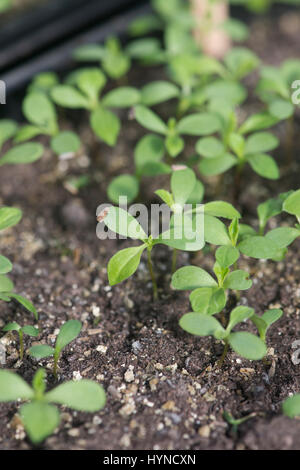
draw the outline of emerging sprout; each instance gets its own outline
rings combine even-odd
[[[23,360],[24,354],[24,334],[33,337],[37,337],[39,334],[39,330],[36,328],[30,325],[25,325],[27,326],[21,327],[18,323],[14,322],[13,322],[6,324],[3,330],[4,332],[15,331],[18,333],[19,337],[19,356],[20,360]]]
[[[34,376],[31,388],[18,374],[5,370],[0,370],[0,402],[7,402],[21,400],[29,402],[22,405],[20,409],[20,417],[27,433],[31,441],[35,444],[39,444],[50,435],[52,434],[59,425],[60,421],[60,415],[57,407],[51,404],[52,403],[66,406],[75,410],[90,412],[95,412],[101,409],[105,406],[106,396],[102,387],[93,381],[83,379],[77,382],[69,381],[58,386],[49,392],[46,392],[46,373],[44,369],[39,369]]]

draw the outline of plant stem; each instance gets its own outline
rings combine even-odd
[[[225,358],[228,352],[229,346],[229,345],[228,341],[225,341],[225,344],[223,352],[221,357],[218,362],[218,367],[221,368],[223,364]]]
[[[294,148],[293,150],[294,142],[295,129],[294,124],[294,114],[287,120],[286,125],[286,141],[285,145],[286,157],[286,163],[287,167],[291,166],[294,160]]]
[[[234,202],[237,203],[239,198],[240,192],[241,182],[243,169],[244,167],[244,160],[237,165],[236,170],[234,184]]]
[[[19,354],[20,360],[23,360],[24,354],[24,342],[23,333],[20,329],[19,331],[19,344],[20,342]]]
[[[173,249],[172,258],[172,273],[173,275],[176,270],[177,260],[177,249],[175,248]]]
[[[53,373],[55,377],[56,379],[57,377],[58,362],[59,358],[59,353],[60,352],[56,351],[54,353],[54,360]]]
[[[153,291],[153,296],[154,300],[157,300],[158,298],[158,292],[157,285],[154,274],[152,265],[151,256],[151,249],[148,248],[147,250],[148,262],[148,267],[150,275],[152,281]]]

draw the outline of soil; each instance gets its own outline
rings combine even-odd
[[[153,303],[150,281],[144,258],[137,273],[129,280],[113,288],[108,285],[106,270],[107,261],[117,249],[133,245],[128,241],[109,240],[101,241],[95,235],[97,206],[106,201],[106,187],[112,176],[132,169],[133,147],[144,131],[122,113],[124,124],[118,145],[113,150],[100,143],[95,143],[85,121],[80,114],[69,113],[85,145],[84,151],[74,159],[58,162],[48,149],[43,159],[33,165],[1,168],[0,181],[0,204],[22,207],[24,215],[21,223],[0,236],[0,251],[14,261],[12,276],[17,292],[30,298],[38,309],[42,331],[37,341],[26,340],[26,349],[37,343],[53,343],[62,323],[73,317],[82,321],[83,328],[79,338],[66,348],[60,361],[59,382],[85,377],[103,384],[108,396],[107,405],[100,413],[88,414],[62,409],[62,421],[55,434],[46,440],[42,449],[155,449],[300,449],[300,420],[291,420],[281,415],[281,403],[288,395],[300,392],[300,366],[292,361],[292,343],[300,338],[300,288],[299,241],[292,246],[284,262],[256,262],[243,258],[239,266],[250,271],[254,280],[252,289],[242,295],[240,303],[254,307],[259,315],[269,308],[283,308],[284,314],[277,326],[271,328],[268,338],[269,351],[266,361],[256,362],[245,360],[230,351],[220,371],[216,362],[222,353],[222,344],[211,338],[199,339],[185,333],[178,325],[179,318],[190,309],[187,293],[170,290],[170,253],[166,247],[157,247],[154,252],[154,262],[160,288],[160,300]],[[286,28],[287,15],[272,20],[256,19],[251,27],[255,34],[249,45],[271,64],[288,57],[299,57],[297,28],[294,34]],[[284,169],[280,185],[259,179],[249,169],[245,177],[246,185],[238,204],[247,222],[256,223],[255,208],[258,203],[285,190],[299,187],[299,160],[288,170]],[[18,403],[0,404],[0,449],[31,449],[30,444],[17,417]],[[18,361],[16,336],[9,332],[3,336],[7,354],[5,368],[17,371],[29,382],[40,365],[48,370],[48,388],[55,386],[51,360],[37,361],[26,355],[23,362]],[[1,303],[0,327],[12,319],[23,324],[32,322],[32,318],[15,303]],[[201,252],[193,255],[180,253],[178,265],[194,264],[212,270],[213,254]],[[89,173],[92,184],[75,195],[66,190],[64,182],[67,176]],[[147,80],[163,77],[160,69],[146,73],[137,67],[129,82],[138,85]],[[142,199],[151,204],[153,190],[168,182],[166,178],[160,178],[143,185]],[[237,418],[252,415],[235,433],[223,418],[224,409]],[[230,184],[232,176],[227,175],[220,197],[231,200]],[[284,144],[275,155],[283,168]],[[283,141],[286,127],[279,125],[276,131]],[[300,14],[289,18],[290,24],[296,21],[300,24]],[[206,193],[207,200],[213,196],[214,183]],[[290,220],[278,218],[271,227]],[[159,111],[166,114],[170,111],[165,104]],[[252,98],[246,111],[257,105]],[[229,306],[235,306],[237,301],[233,295]],[[62,117],[65,126],[70,125],[66,115]]]

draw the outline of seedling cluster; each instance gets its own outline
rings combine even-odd
[[[110,204],[96,215],[98,222],[112,232],[133,241],[134,245],[119,251],[108,261],[107,271],[109,284],[114,287],[135,274],[145,253],[155,302],[165,286],[158,283],[152,255],[155,245],[163,245],[172,249],[170,264],[171,289],[166,289],[169,296],[174,290],[190,292],[191,313],[180,312],[179,326],[189,334],[199,337],[211,336],[225,347],[216,364],[220,370],[230,350],[247,360],[262,360],[268,353],[267,332],[285,313],[279,308],[270,308],[262,313],[242,302],[241,292],[251,289],[253,280],[248,271],[241,269],[241,259],[283,261],[291,244],[300,237],[300,189],[293,189],[258,204],[256,221],[245,216],[241,196],[246,185],[249,167],[260,177],[279,181],[282,168],[276,159],[281,143],[274,132],[275,126],[285,121],[287,128],[284,171],[296,162],[293,150],[295,105],[291,101],[291,84],[300,77],[300,60],[288,60],[277,68],[263,65],[254,53],[240,44],[248,35],[247,26],[231,18],[221,26],[240,45],[232,48],[221,61],[201,53],[192,33],[196,24],[185,0],[152,0],[154,13],[133,22],[129,29],[130,40],[125,47],[116,37],[109,37],[103,45],[96,44],[82,45],[74,51],[73,58],[82,65],[61,80],[54,72],[44,72],[34,77],[26,92],[22,107],[25,122],[21,125],[9,119],[0,120],[0,166],[33,163],[43,156],[45,149],[58,157],[78,154],[86,145],[74,126],[65,128],[64,110],[81,110],[87,120],[97,149],[115,148],[118,143],[124,120],[131,119],[144,134],[135,144],[133,155],[133,172],[118,175],[108,183],[107,192],[109,200],[116,205],[123,196],[130,203],[142,197],[141,187],[145,177],[153,183],[158,175],[165,175],[163,186],[157,189],[152,196],[167,205],[170,216],[167,227],[154,234],[139,223],[136,213]],[[88,380],[63,383],[46,393],[46,372],[38,368],[31,387],[19,376],[9,371],[0,370],[0,401],[27,401],[20,409],[20,416],[31,441],[38,445],[59,426],[59,412],[53,403],[84,411],[97,411],[105,405],[105,393],[99,385]],[[68,320],[62,325],[54,346],[43,344],[32,345],[28,352],[32,362],[53,356],[53,375],[58,380],[59,362],[65,347],[79,336],[82,326],[78,320]],[[34,315],[35,323],[39,321],[38,314],[32,303],[14,291],[14,286],[7,274],[14,270],[11,260],[0,254],[0,300],[7,302],[15,300]],[[164,79],[150,82],[139,89],[129,84],[131,67],[137,64],[141,67],[165,67]],[[19,360],[25,356],[24,336],[36,338],[42,333],[42,325],[26,325],[12,321],[3,327],[4,334],[18,333],[19,342]],[[259,103],[255,112],[247,116],[241,111],[248,97],[245,79],[254,72],[259,75],[255,93]],[[196,265],[191,255],[191,264],[178,268],[177,254],[181,251],[192,253],[200,252],[215,259],[210,270]],[[0,207],[0,232],[16,225],[23,215],[18,208]],[[299,394],[284,401],[283,412],[291,418],[300,414]],[[68,180],[70,191],[75,193],[90,182],[88,174]],[[253,10],[264,10],[271,2],[250,0],[245,3]],[[228,413],[224,416],[234,430],[249,417],[236,420]],[[162,40],[148,35],[154,31],[162,33]],[[210,24],[205,22],[201,26],[209,32]],[[224,194],[227,200],[221,200],[219,194]]]

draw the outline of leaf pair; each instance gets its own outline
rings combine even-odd
[[[49,392],[45,393],[45,383],[46,373],[43,369],[39,369],[36,373],[31,387],[18,375],[6,370],[0,370],[0,401],[5,402],[21,400],[29,401],[29,403],[22,405],[20,409],[20,416],[29,437],[34,444],[39,444],[53,432],[59,426],[60,420],[60,415],[58,409],[50,403],[66,406],[79,411],[94,412],[104,408],[106,401],[106,396],[102,387],[93,381],[87,380],[83,380],[76,382],[66,382],[58,386]]]

